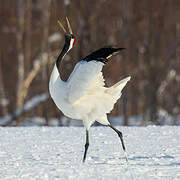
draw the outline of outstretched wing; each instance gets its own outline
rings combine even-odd
[[[97,87],[103,87],[104,85],[104,81],[101,70],[104,64],[104,63],[97,61],[88,61],[90,62],[84,61],[79,61],[81,62],[77,63],[67,82],[68,94],[68,100],[72,103],[76,102],[78,100],[82,97],[88,94],[93,89]]]

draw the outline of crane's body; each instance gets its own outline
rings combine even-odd
[[[127,78],[115,85],[116,87],[113,86],[109,88],[105,87],[104,81],[101,70],[102,70],[104,63],[93,60],[89,62],[85,61],[81,61],[75,66],[74,70],[67,81],[67,82],[62,81],[59,74],[56,64],[54,66],[53,71],[51,75],[49,87],[51,95],[55,103],[60,110],[68,117],[73,119],[82,120],[87,130],[95,121],[108,126],[109,123],[107,119],[107,114],[112,110],[114,105],[121,95],[121,91],[126,84],[130,77]]]
[[[106,63],[109,57],[125,48],[117,48],[110,46],[102,48],[92,53],[77,63],[73,71],[70,76],[66,82],[61,79],[59,67],[62,60],[66,54],[74,45],[76,41],[71,29],[67,18],[68,27],[71,34],[65,34],[65,44],[63,49],[58,57],[51,74],[49,85],[50,94],[56,105],[64,114],[66,116],[73,119],[82,120],[84,125],[86,128],[86,140],[85,151],[83,161],[85,161],[87,151],[89,144],[89,139],[88,132],[91,125],[96,121],[102,124],[110,127],[119,135],[124,151],[125,151],[124,143],[122,137],[122,133],[112,126],[110,124],[107,118],[107,114],[113,109],[114,105],[120,97],[122,90],[130,79],[130,76],[124,79],[114,85],[110,87],[105,87],[104,78],[103,79],[102,68]],[[64,31],[65,31],[64,27],[60,24]]]

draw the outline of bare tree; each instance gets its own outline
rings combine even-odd
[[[47,54],[47,56],[49,56],[48,53],[49,49],[48,46],[49,30],[50,14],[51,0],[45,0],[43,1],[42,2],[42,15],[43,29],[43,33],[41,45],[41,52],[46,52]],[[47,74],[48,76],[47,66],[43,66],[42,73],[42,77],[45,83],[43,84],[45,84],[45,88],[48,89],[48,81]],[[46,119],[46,125],[49,125],[48,110],[48,105],[49,104],[45,105],[45,110],[43,112],[44,116]]]
[[[25,56],[26,64],[25,70],[28,72],[30,68],[32,55],[32,47],[31,49],[32,43],[32,39],[31,41],[32,35],[32,0],[27,0],[29,1],[24,1],[26,2],[25,7],[26,11],[25,12],[25,54],[24,52]]]
[[[24,2],[23,0],[19,0],[18,3],[18,27],[17,40],[17,44],[18,60],[18,79],[17,92],[17,96],[16,107],[17,109],[21,107],[22,107],[23,102],[20,97],[21,95],[21,91],[24,79],[24,60],[23,43],[24,27]],[[17,120],[17,124],[20,124],[20,120],[18,118]]]
[[[5,89],[3,80],[2,65],[2,59],[1,61],[2,57],[2,54],[0,54],[0,58],[1,56],[0,61],[0,114],[5,115],[8,111],[7,107],[8,103],[8,100],[6,96],[7,94],[5,93]]]

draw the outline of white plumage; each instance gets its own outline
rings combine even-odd
[[[117,83],[113,86],[109,88],[104,87],[104,79],[102,73],[103,63],[95,60],[89,62],[85,61],[81,61],[77,63],[67,82],[61,81],[58,70],[55,63],[51,76],[49,86],[51,96],[58,108],[67,116],[73,119],[77,119],[82,120],[87,130],[96,120],[102,124],[107,125],[109,124],[107,118],[107,114],[112,110],[114,105],[120,97],[122,90],[130,79],[130,76]]]
[[[110,124],[107,118],[107,114],[113,109],[114,105],[120,97],[122,90],[130,79],[130,76],[117,83],[111,87],[105,87],[104,79],[102,72],[103,65],[106,63],[108,58],[125,48],[118,48],[110,46],[105,47],[98,50],[85,57],[82,61],[78,62],[75,67],[68,80],[65,82],[61,80],[59,70],[60,63],[63,59],[67,52],[75,45],[76,41],[75,37],[72,33],[72,30],[68,19],[66,17],[68,28],[70,33],[68,34],[63,26],[59,20],[58,22],[65,33],[65,43],[63,48],[57,59],[51,74],[49,85],[50,94],[55,103],[60,110],[67,116],[73,119],[82,120],[84,125],[86,128],[86,141],[83,162],[85,161],[87,152],[89,145],[89,129],[92,124],[96,121],[102,124],[107,125],[115,131],[118,135],[121,141],[124,152],[127,160],[127,157],[124,144],[123,139],[122,133]]]

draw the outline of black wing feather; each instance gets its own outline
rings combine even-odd
[[[83,60],[88,62],[94,60],[99,61],[105,63],[107,62],[107,57],[111,55],[113,55],[113,53],[120,51],[126,48],[118,48],[111,46],[107,46],[105,47],[104,47],[93,52],[84,58],[83,59]]]

